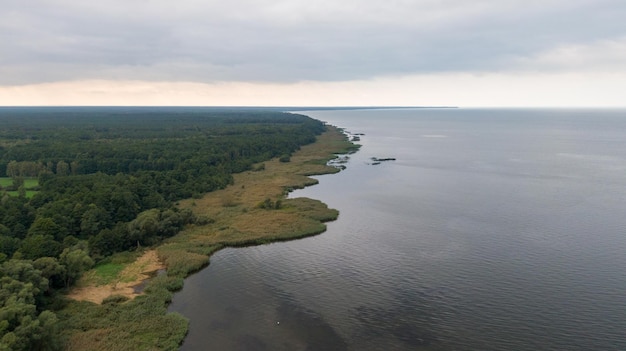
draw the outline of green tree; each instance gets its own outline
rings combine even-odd
[[[65,233],[62,227],[57,224],[52,218],[44,217],[37,217],[28,230],[28,236],[33,236],[37,235],[46,236],[52,236],[58,240],[63,238]]]
[[[23,188],[24,184],[24,178],[20,176],[16,176],[13,178],[12,185],[8,188],[11,190],[18,190],[18,192],[20,188]]]
[[[94,265],[94,261],[89,255],[85,244],[79,243],[79,244],[71,248],[64,249],[60,256],[59,262],[65,266],[66,273],[65,278],[65,286],[68,287],[73,283],[86,271]]]
[[[38,234],[27,236],[22,242],[19,250],[25,259],[36,259],[42,257],[57,257],[61,251],[61,245],[59,242],[55,241],[53,235],[47,235]]]
[[[143,212],[138,215],[137,218],[132,221],[128,224],[128,230],[130,239],[137,243],[139,247],[141,243],[145,243],[149,241],[149,239],[158,234],[159,224],[159,209],[152,209]]]
[[[13,160],[7,164],[6,173],[7,176],[13,178],[18,176],[19,174],[19,166],[17,161]]]
[[[33,301],[27,299],[28,302],[34,302],[34,299],[38,294],[47,289],[48,283],[47,279],[41,276],[41,272],[35,269],[31,261],[25,260],[10,260],[0,265],[0,277],[17,281],[23,284],[31,284],[31,289]],[[2,296],[0,296],[0,303],[2,300]]]
[[[12,237],[8,235],[0,235],[0,253],[2,253],[9,257],[13,255],[15,251],[17,251],[20,247],[21,243],[19,239],[17,238]]]
[[[68,163],[64,161],[59,161],[56,166],[56,174],[59,176],[68,176],[70,173],[70,167]]]
[[[48,289],[48,280],[41,275],[41,271],[34,268],[32,262],[23,260],[9,260],[0,265],[0,350],[22,351],[33,350],[58,350],[58,343],[56,339],[57,331],[57,319],[54,313],[49,311],[44,311],[38,314],[41,306],[40,299],[42,293]]]
[[[94,204],[90,204],[87,210],[83,213],[80,224],[81,234],[82,237],[88,237],[94,235],[98,233],[103,229],[107,228],[110,224],[110,217],[108,212]]]
[[[136,244],[129,238],[127,226],[125,223],[120,223],[112,229],[104,229],[97,235],[89,238],[89,244],[93,257],[100,256],[108,256],[114,253],[130,249]]]
[[[59,263],[57,259],[53,257],[42,257],[37,259],[33,263],[33,267],[41,272],[41,276],[48,279],[50,289],[51,288],[59,288],[63,287],[65,280],[65,267]]]

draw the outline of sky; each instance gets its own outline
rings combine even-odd
[[[0,105],[163,105],[216,106],[450,106],[473,107],[626,107],[626,0],[321,0],[110,0],[93,2],[78,0],[2,0],[0,19]]]

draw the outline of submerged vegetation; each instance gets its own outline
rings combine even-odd
[[[347,152],[354,148],[339,131],[305,116],[267,111],[180,109],[20,109],[0,108],[0,175],[0,184],[0,350],[135,350],[176,350],[187,331],[187,320],[178,314],[166,314],[173,292],[182,287],[184,277],[208,264],[209,255],[223,247],[258,244],[318,234],[324,230],[322,222],[337,218],[337,212],[314,200],[284,198],[290,190],[316,183],[308,175],[337,171],[325,164],[336,153]],[[115,286],[131,282],[148,268],[138,264],[144,256],[146,247],[158,248],[148,252],[165,265],[168,273],[155,276],[143,289],[144,294],[131,300],[126,294],[114,294],[98,300],[103,304],[69,299],[65,295],[74,286]]]

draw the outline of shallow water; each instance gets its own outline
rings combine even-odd
[[[319,177],[320,184],[291,194],[319,199],[340,211],[340,219],[329,224],[327,232],[312,238],[255,247],[223,250],[213,256],[209,267],[187,279],[183,290],[176,294],[170,309],[191,318],[190,332],[181,350],[482,350],[626,350],[626,300],[626,110],[476,110],[315,111],[306,114],[361,134],[362,149],[351,157],[344,172]],[[372,165],[371,157],[394,157],[398,160]]]

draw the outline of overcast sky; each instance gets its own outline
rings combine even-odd
[[[0,19],[0,105],[447,105],[470,106],[626,106],[626,1],[622,0],[340,0],[226,0],[110,0],[93,2],[77,0],[2,0]]]

